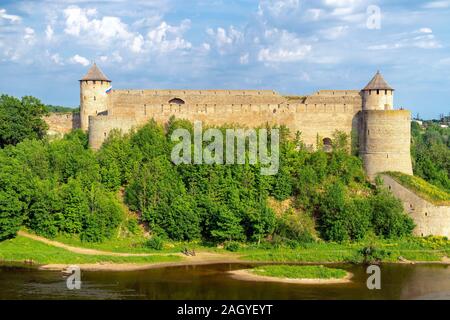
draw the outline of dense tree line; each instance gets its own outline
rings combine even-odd
[[[443,128],[438,124],[430,122],[426,123],[424,127],[420,126],[417,122],[412,122],[412,136],[413,140],[412,147],[412,151],[414,174],[419,176],[431,183],[449,192],[450,192],[450,128]]]
[[[2,95],[0,110],[3,117],[0,156],[0,239],[12,238],[22,225],[44,236],[53,237],[60,233],[78,235],[85,241],[101,241],[115,234],[124,217],[119,195],[123,194],[124,201],[130,209],[139,213],[143,222],[148,223],[153,233],[163,238],[178,240],[200,240],[218,243],[237,241],[259,242],[268,240],[293,244],[315,240],[317,231],[321,239],[333,241],[359,240],[370,234],[388,238],[409,235],[414,227],[411,219],[403,212],[401,203],[389,193],[368,183],[363,171],[361,160],[348,152],[349,139],[344,133],[335,132],[332,152],[310,151],[302,142],[300,132],[293,140],[286,128],[281,128],[280,163],[278,174],[271,176],[261,175],[260,165],[173,165],[170,157],[174,144],[169,137],[176,128],[184,128],[193,132],[192,123],[173,119],[164,127],[152,121],[137,131],[124,135],[113,131],[97,153],[89,149],[86,133],[75,131],[58,140],[50,141],[41,134],[45,128],[40,121],[45,109],[39,101],[32,98],[15,99]],[[21,109],[30,104],[38,109],[29,120],[24,119],[16,134],[8,133]],[[269,197],[279,202],[290,201],[292,210],[276,214],[273,207],[269,205]],[[304,221],[312,221],[312,228]]]

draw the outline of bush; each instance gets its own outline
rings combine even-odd
[[[158,236],[154,236],[148,240],[145,245],[149,248],[154,250],[158,250],[159,251],[163,249],[164,244],[163,240],[159,237]]]
[[[237,242],[232,241],[230,242],[226,242],[224,246],[225,250],[232,252],[237,252],[240,248],[240,244]]]
[[[385,190],[379,190],[381,191],[370,199],[372,210],[372,223],[373,229],[376,235],[386,238],[397,238],[411,235],[415,227],[413,220],[404,211],[401,201],[396,198]]]
[[[362,262],[367,264],[378,263],[391,256],[391,252],[381,249],[379,249],[373,246],[368,246],[358,250],[358,256],[357,261],[361,261],[362,259]]]
[[[128,232],[129,232],[134,235],[138,234],[139,230],[139,224],[137,219],[135,218],[131,218],[127,220],[127,228]]]
[[[315,241],[314,237],[309,228],[313,228],[313,221],[305,221],[308,220],[305,216],[307,214],[302,215],[291,210],[287,210],[281,217],[277,218],[276,227],[275,226],[274,236],[280,237],[282,239],[290,240],[299,243],[310,243]]]

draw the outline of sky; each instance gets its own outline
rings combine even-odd
[[[441,114],[450,114],[450,0],[427,1],[405,0],[208,0],[189,1],[159,0],[99,0],[95,1],[79,0],[0,0],[0,93],[17,96],[32,95],[41,99],[44,103],[77,107],[79,103],[79,86],[77,82],[86,72],[94,60],[112,81],[114,88],[149,89],[272,89],[282,94],[295,95],[306,95],[321,89],[362,89],[379,69],[390,85],[396,89],[395,104],[397,108],[403,107],[424,118],[436,118]]]

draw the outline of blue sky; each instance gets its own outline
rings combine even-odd
[[[284,94],[308,94],[320,89],[361,89],[379,68],[389,83],[396,89],[396,106],[407,108],[427,119],[450,113],[450,0],[427,1],[345,0],[201,0],[197,1],[147,0],[109,0],[105,1],[69,0],[18,1],[0,0],[0,92],[18,96],[33,95],[50,104],[78,106],[79,100],[78,80],[87,70],[90,62],[95,61],[112,80],[114,88],[259,89],[273,89]],[[372,12],[367,8],[374,5],[381,9],[380,29],[369,23]]]

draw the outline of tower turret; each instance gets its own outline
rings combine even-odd
[[[94,63],[84,77],[80,81],[80,109],[81,129],[88,132],[89,126],[89,116],[95,116],[108,110],[109,98],[107,92],[107,90],[111,88],[111,82],[99,68],[95,63]]]
[[[371,81],[367,85],[362,91],[363,99],[363,110],[393,110],[394,89],[387,83],[379,71],[378,71]]]
[[[387,83],[378,71],[375,76],[366,87],[362,90],[363,100],[363,108],[360,120],[359,136],[360,138],[360,154],[364,163],[365,170],[369,177],[373,179],[379,173],[390,171],[396,171],[412,175],[412,163],[410,153],[411,129],[411,115],[410,111],[404,110],[394,110],[393,105],[393,94],[394,90]]]

